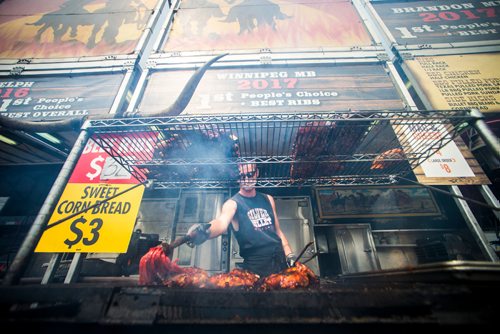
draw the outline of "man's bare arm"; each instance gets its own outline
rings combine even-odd
[[[219,215],[219,216],[210,222],[211,226],[209,230],[210,234],[209,238],[214,238],[226,232],[236,212],[237,206],[236,202],[230,199],[225,202]]]

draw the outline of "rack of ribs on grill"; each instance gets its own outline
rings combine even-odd
[[[231,272],[227,273],[223,273],[212,276],[209,280],[212,286],[218,288],[244,287],[249,288],[253,287],[258,280],[259,280],[260,276],[253,273],[252,272],[237,268],[234,268]]]
[[[282,289],[294,289],[307,287],[311,285],[316,285],[320,282],[317,277],[312,270],[305,265],[299,262],[296,262],[295,266],[285,269],[279,273],[273,274],[265,278],[263,282],[259,288],[259,290],[264,291]]]
[[[210,284],[209,279],[209,275],[205,270],[198,268],[192,267],[187,268],[183,268],[183,272],[179,274],[173,276],[169,278],[163,282],[164,285],[169,287],[192,288],[205,288]]]
[[[243,269],[236,268],[227,273],[221,273],[210,276],[205,270],[194,267],[179,267],[176,261],[171,261],[165,252],[161,245],[152,248],[141,258],[139,272],[139,284],[144,285],[164,285],[168,287],[183,288],[257,288],[262,291],[281,289],[293,289],[306,287],[317,284],[319,280],[312,270],[302,263],[298,262],[294,266],[284,270],[279,273],[271,275],[262,279],[259,275]]]
[[[291,165],[291,177],[294,179],[325,176],[335,174],[346,169],[347,165],[342,160],[351,155],[356,151],[364,136],[369,128],[369,124],[364,122],[353,126],[347,126],[345,122],[339,121],[334,122],[328,121],[314,121],[306,124],[298,129],[297,135],[294,141],[291,155],[294,161]],[[322,163],[321,159],[327,159]]]

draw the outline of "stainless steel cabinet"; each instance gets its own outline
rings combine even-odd
[[[347,225],[334,225],[333,229],[338,250],[343,274],[371,271],[381,269],[374,242],[369,224],[349,224]]]

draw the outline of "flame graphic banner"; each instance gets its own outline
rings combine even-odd
[[[276,48],[282,49],[343,47],[358,46],[368,46],[372,44],[372,40],[356,10],[351,2],[347,0],[321,1],[313,0],[232,0],[184,0],[175,18],[172,30],[164,47],[163,51],[186,51]]]
[[[49,1],[29,0],[6,0],[0,3],[0,58],[61,58],[91,56],[100,56],[114,54],[129,54],[133,52],[142,34],[158,0],[53,0]]]

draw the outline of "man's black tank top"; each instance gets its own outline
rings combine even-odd
[[[277,235],[275,225],[275,218],[273,210],[267,195],[257,192],[256,197],[247,197],[243,196],[238,193],[231,198],[237,203],[237,209],[234,218],[238,223],[239,227],[238,231],[234,231],[240,250],[240,254],[243,258],[254,255],[263,255],[275,253],[277,248],[282,249],[280,237]]]

